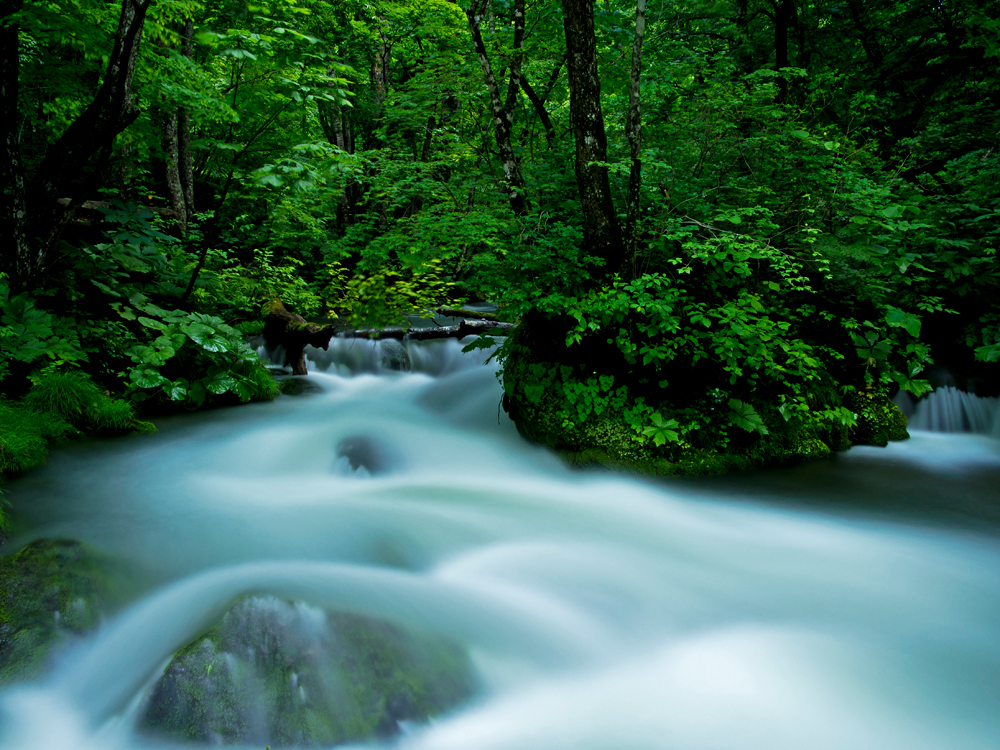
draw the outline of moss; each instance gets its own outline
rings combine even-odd
[[[871,445],[885,447],[889,441],[908,440],[907,418],[889,398],[887,392],[880,390],[867,390],[850,394],[846,400],[846,404],[856,415],[857,425],[850,430],[850,440],[855,445]]]
[[[234,328],[247,336],[261,335],[263,332],[265,324],[262,318],[259,320],[254,320],[238,322],[233,325]]]
[[[9,556],[0,559],[0,685],[31,678],[41,669],[53,646],[69,634],[81,634],[97,626],[101,618],[124,600],[131,591],[131,585],[123,567],[87,545],[71,540],[38,540]]]
[[[317,384],[306,377],[296,376],[284,378],[277,382],[277,386],[282,394],[292,396],[296,396],[322,392],[322,388]]]
[[[469,660],[464,650],[441,637],[402,630],[388,623],[345,613],[330,613],[268,597],[248,597],[233,607],[217,625],[176,654],[155,687],[141,725],[147,730],[186,741],[269,744],[273,746],[331,745],[396,734],[399,720],[423,721],[467,699],[473,688]]]

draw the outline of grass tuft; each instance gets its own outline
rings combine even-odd
[[[50,372],[39,376],[30,390],[24,397],[23,402],[28,408],[40,413],[50,412],[56,414],[73,423],[81,421],[103,394],[87,375],[78,371]]]

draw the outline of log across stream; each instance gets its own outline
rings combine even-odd
[[[315,701],[361,700],[353,687],[317,665],[312,643],[335,650],[345,629],[367,618],[457,646],[473,680],[433,721],[405,720],[379,730],[372,742],[401,750],[805,750],[995,750],[1000,731],[1000,515],[1000,442],[986,435],[922,433],[887,449],[859,448],[807,467],[725,478],[643,482],[599,472],[571,472],[548,452],[523,442],[498,406],[501,390],[482,350],[463,354],[454,339],[419,342],[346,340],[306,354],[316,391],[276,401],[163,420],[158,434],[74,446],[56,452],[47,466],[11,485],[8,496],[24,533],[13,544],[54,537],[81,539],[141,573],[139,590],[97,630],[68,640],[35,682],[0,692],[0,750],[115,750],[204,746],[231,736],[202,734],[191,743],[158,733],[150,712],[175,651],[185,648],[185,668],[233,674],[278,661],[264,640],[247,644],[248,632],[299,639],[291,664],[276,685],[289,702],[282,717],[317,717]],[[290,735],[249,691],[233,707],[245,746],[262,748]],[[425,663],[413,657],[407,675]]]

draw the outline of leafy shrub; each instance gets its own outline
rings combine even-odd
[[[133,364],[128,376],[130,381],[129,392],[132,399],[138,402],[153,400],[196,408],[209,403],[244,402],[255,400],[272,400],[278,393],[277,386],[255,352],[248,347],[241,332],[214,316],[163,309],[140,297],[133,297],[134,308],[120,308],[120,314],[141,324],[146,332],[145,342],[133,345],[128,352]]]

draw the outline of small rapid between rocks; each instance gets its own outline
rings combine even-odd
[[[986,435],[921,432],[886,449],[862,448],[807,466],[719,478],[649,482],[598,472],[572,472],[545,450],[524,443],[499,406],[501,389],[482,351],[464,355],[453,340],[401,345],[335,341],[331,352],[310,352],[316,391],[261,404],[163,420],[159,433],[57,450],[48,465],[13,484],[8,497],[32,532],[14,543],[57,537],[80,539],[126,562],[147,581],[142,594],[93,633],[60,650],[41,679],[0,693],[0,750],[125,750],[174,746],[179,740],[149,731],[149,707],[172,656],[221,620],[218,639],[201,647],[209,657],[227,647],[232,674],[263,658],[247,639],[250,601],[265,632],[294,623],[300,662],[286,700],[308,700],[303,670],[320,663],[345,626],[336,617],[367,618],[459,646],[473,674],[469,693],[430,721],[386,713],[397,725],[374,741],[409,750],[996,750],[1000,724],[1000,441]],[[334,692],[318,668],[310,690]],[[266,685],[260,670],[236,685]],[[189,662],[198,669],[218,662],[198,656]],[[207,735],[179,747],[225,740]]]

